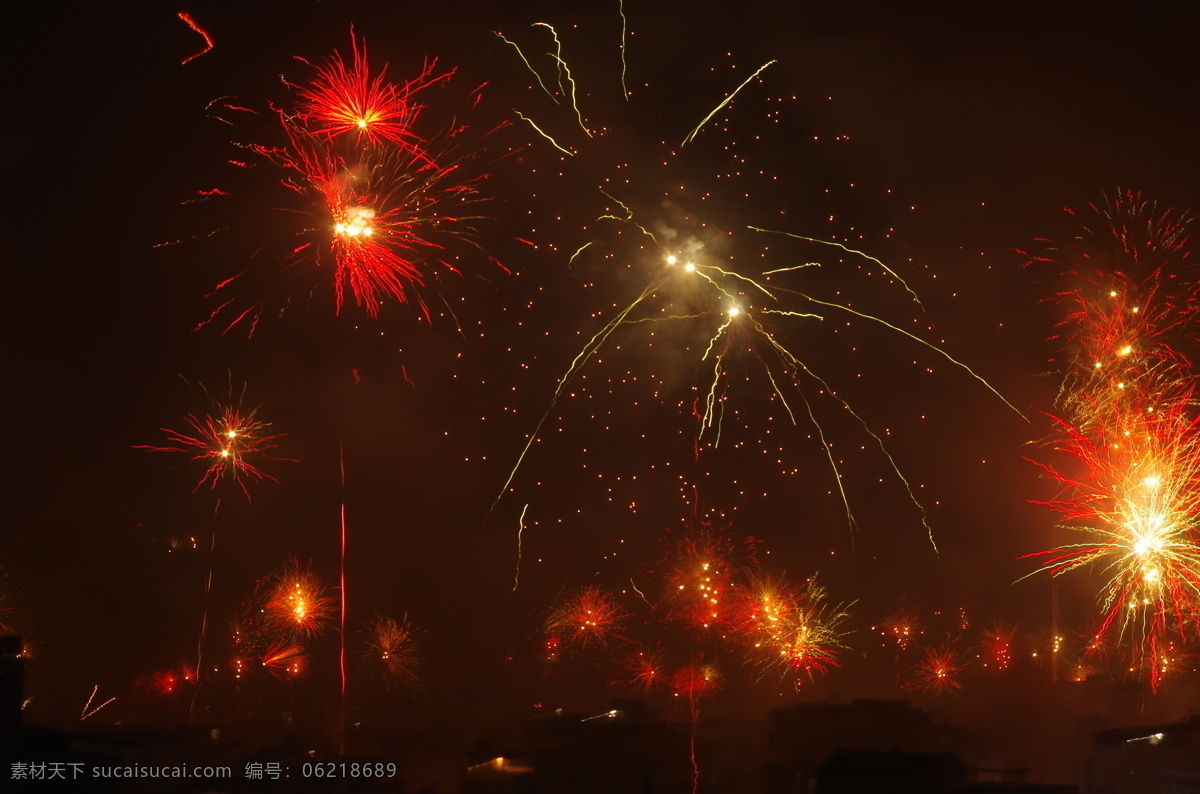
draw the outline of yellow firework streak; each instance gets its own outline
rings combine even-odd
[[[699,123],[684,139],[681,143],[681,147],[693,140],[700,130],[703,127],[722,109],[729,104],[740,91],[767,68],[778,61],[772,60],[761,66],[719,104],[706,116]]]

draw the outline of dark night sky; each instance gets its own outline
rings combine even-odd
[[[853,602],[849,657],[876,647],[869,628],[903,601],[921,608],[936,641],[954,633],[932,613],[964,608],[975,623],[1018,622],[1030,642],[1049,631],[1050,580],[1013,582],[1032,568],[1018,556],[1045,547],[1054,518],[1028,501],[1048,494],[1025,444],[1045,434],[1055,388],[1053,271],[1028,267],[1014,250],[1079,230],[1063,207],[1081,208],[1121,186],[1173,207],[1197,206],[1195,8],[1184,2],[1125,3],[1101,12],[1084,3],[961,5],[802,2],[774,8],[628,2],[630,104],[620,100],[617,3],[570,12],[553,3],[257,3],[251,12],[202,1],[187,8],[217,41],[213,52],[180,66],[200,42],[174,12],[97,6],[78,15],[30,20],[9,50],[8,221],[4,229],[9,435],[3,569],[11,624],[31,640],[31,713],[48,722],[70,718],[97,682],[126,716],[144,707],[129,686],[137,676],[194,660],[205,553],[165,553],[170,538],[218,534],[209,657],[223,665],[223,626],[257,581],[295,555],[331,582],[337,570],[340,447],[345,453],[350,629],[374,614],[407,615],[422,631],[425,693],[404,706],[415,719],[512,717],[570,694],[600,704],[612,671],[575,659],[548,674],[537,660],[540,617],[559,593],[593,582],[619,590],[632,579],[653,590],[665,529],[683,533],[697,515],[725,514],[732,533],[757,537],[762,565],[800,579],[818,570],[834,601]],[[351,23],[396,78],[433,56],[459,73],[429,98],[426,118],[468,120],[475,130],[512,118],[479,156],[493,174],[480,240],[514,275],[465,253],[464,276],[436,278],[422,293],[436,315],[431,328],[412,307],[389,306],[373,321],[351,305],[336,317],[328,279],[247,337],[191,328],[212,310],[211,285],[249,265],[272,277],[289,228],[270,207],[281,198],[269,178],[227,202],[182,205],[195,191],[247,179],[224,164],[257,128],[230,129],[203,112],[221,95],[261,108],[289,97],[277,75],[303,81],[305,64],[346,46]],[[652,229],[675,229],[729,266],[754,272],[821,257],[820,283],[910,326],[920,309],[831,249],[782,244],[744,230],[750,224],[852,243],[898,269],[921,296],[927,314],[915,328],[976,370],[1032,420],[1027,424],[972,379],[898,336],[857,323],[834,335],[829,324],[788,337],[875,429],[891,428],[890,450],[925,505],[942,554],[934,555],[917,514],[859,427],[823,404],[834,446],[847,446],[846,483],[859,530],[848,529],[828,468],[804,427],[787,428],[751,364],[738,364],[729,399],[740,411],[723,446],[693,455],[695,387],[707,381],[698,355],[713,326],[679,321],[651,345],[641,329],[622,329],[555,410],[509,496],[488,510],[561,374],[584,341],[648,282],[658,259],[595,218],[614,207],[595,189],[602,178],[634,175],[616,191]],[[184,460],[134,450],[206,403],[184,380],[218,388],[232,378],[285,437],[283,453],[300,461],[269,464],[281,483],[254,483],[251,504],[235,489],[190,491],[199,474]],[[539,20],[558,26],[589,123],[612,128],[577,159],[562,158],[512,114],[513,107],[561,123],[495,29],[539,52]],[[899,695],[897,662],[882,653],[816,682],[806,696]],[[778,60],[665,168],[661,159],[724,95],[767,59]],[[727,700],[758,714],[789,686],[732,682]],[[1083,615],[1094,579],[1063,581],[1064,612]],[[518,517],[528,503],[519,589],[512,592]],[[334,690],[319,661],[306,690],[318,704]],[[585,256],[568,268],[569,253],[591,240],[614,257]],[[276,301],[295,293],[291,283],[267,281]],[[316,640],[315,657],[330,660],[335,639]],[[465,93],[486,80],[482,103],[472,108]],[[780,475],[775,452],[800,474]]]

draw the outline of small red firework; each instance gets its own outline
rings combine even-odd
[[[981,644],[981,659],[983,667],[999,670],[1005,670],[1010,667],[1012,660],[1013,647],[1016,628],[997,622],[984,631]]]
[[[349,65],[339,52],[322,64],[310,64],[317,74],[309,85],[298,87],[298,116],[307,126],[310,134],[334,137],[350,134],[371,144],[387,141],[431,162],[422,147],[422,141],[411,127],[422,109],[415,96],[422,90],[451,76],[453,71],[436,74],[436,62],[426,62],[419,76],[400,85],[386,81],[386,65],[372,77],[365,42],[351,33],[352,56]]]
[[[597,585],[589,585],[576,593],[559,599],[545,620],[544,627],[547,636],[570,648],[584,650],[596,645],[605,645],[618,638],[622,620],[627,616],[616,601],[615,597]]]
[[[694,701],[702,696],[718,691],[723,683],[722,677],[716,666],[710,663],[705,663],[702,659],[698,659],[675,672],[671,677],[671,688],[677,696],[685,697]]]
[[[183,418],[187,428],[182,430],[162,428],[168,439],[165,445],[138,445],[134,448],[160,452],[187,453],[195,461],[201,461],[207,466],[195,490],[206,484],[215,489],[221,480],[234,480],[250,499],[244,479],[250,477],[278,482],[276,478],[257,467],[256,460],[295,462],[291,458],[277,457],[270,452],[278,448],[277,442],[284,434],[270,432],[270,424],[256,418],[257,409],[244,410],[239,399],[235,404],[219,407],[215,413],[199,416],[189,414]]]
[[[929,692],[939,695],[960,690],[961,686],[957,676],[963,671],[957,652],[948,647],[925,649],[925,656],[912,670],[912,678],[903,685],[905,689]]]
[[[263,607],[266,624],[279,633],[306,636],[317,634],[328,626],[336,610],[334,598],[328,595],[324,586],[310,568],[302,567],[299,560],[293,559],[276,575]]]
[[[661,646],[651,650],[639,649],[625,658],[624,669],[627,675],[623,683],[647,692],[658,686],[668,686],[670,682],[664,667],[665,650]]]
[[[887,640],[896,644],[902,650],[906,650],[924,631],[921,624],[920,613],[916,608],[909,606],[901,606],[894,610],[881,625],[874,627]]]

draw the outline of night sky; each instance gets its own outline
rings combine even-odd
[[[712,707],[751,717],[798,698],[911,697],[900,685],[918,657],[884,645],[873,630],[903,605],[921,615],[925,642],[975,654],[981,626],[1014,625],[1022,659],[1050,642],[1051,581],[1021,556],[1056,544],[1055,515],[1034,504],[1055,490],[1037,467],[1063,368],[1055,293],[1072,286],[1022,253],[1076,235],[1088,203],[1129,188],[1164,206],[1196,207],[1195,7],[1165,0],[1100,11],[1086,3],[926,4],[922,3],[626,4],[628,101],[622,100],[619,4],[453,3],[314,2],[188,5],[216,48],[182,65],[203,43],[168,7],[137,11],[106,6],[30,20],[10,32],[6,227],[8,434],[1,620],[30,643],[27,720],[70,724],[94,685],[115,702],[95,720],[183,721],[188,698],[154,699],[137,680],[194,662],[210,540],[216,533],[205,662],[227,673],[229,620],[262,579],[297,557],[336,591],[342,494],[347,522],[347,641],[352,659],[372,615],[406,616],[418,630],[422,692],[388,695],[410,723],[513,721],[556,705],[603,708],[620,687],[622,642],[545,662],[541,624],[555,599],[593,583],[613,592],[628,615],[622,635],[721,660],[727,685]],[[330,262],[288,265],[304,200],[284,189],[266,163],[248,171],[227,163],[281,134],[269,107],[295,101],[288,82],[303,83],[334,50],[348,51],[351,26],[394,81],[416,75],[427,58],[456,75],[422,94],[427,133],[461,125],[462,172],[483,176],[475,246],[450,245],[461,276],[434,265],[407,305],[388,299],[373,319],[350,300],[336,313]],[[565,388],[503,498],[496,498],[577,352],[655,278],[667,253],[681,253],[755,279],[771,269],[821,263],[763,283],[842,301],[928,340],[984,378],[1013,408],[965,371],[899,333],[845,314],[771,320],[779,338],[880,436],[928,515],[936,552],[916,507],[865,427],[808,379],[805,392],[837,459],[855,524],[851,526],[812,423],[790,423],[751,341],[728,356],[720,443],[694,416],[713,378],[705,347],[722,320],[710,292],[663,287],[642,314],[701,316],[619,327]],[[800,582],[817,573],[833,604],[849,605],[840,667],[801,686],[772,673],[757,681],[727,644],[680,630],[631,589],[659,599],[672,543],[707,524],[752,543],[759,568]],[[282,437],[267,480],[194,489],[204,467],[183,455],[143,451],[192,414],[232,385]],[[585,138],[567,106],[550,102],[499,30],[551,74],[549,33],[537,21],[556,26],[592,139]],[[313,714],[337,703],[336,631],[309,642],[310,672],[292,686]],[[266,306],[258,325],[196,327],[218,306],[212,287],[242,270],[251,274],[237,299]],[[1091,616],[1098,577],[1083,573],[1060,580],[1061,616],[1070,643]],[[882,260],[920,296],[920,305],[875,263],[837,248],[749,230],[750,225],[843,244]],[[967,672],[963,691],[1016,688],[1047,673],[1032,662],[1011,683]],[[776,60],[681,149],[683,137],[761,64]],[[349,696],[353,709],[385,696],[352,664]],[[261,112],[226,125],[205,109],[217,98]],[[580,153],[566,157],[516,115],[520,111]],[[623,215],[620,200],[659,242],[601,214]],[[263,676],[248,686],[271,692],[289,686]],[[204,699],[218,713],[226,690],[216,684]],[[232,195],[189,203],[212,187]]]

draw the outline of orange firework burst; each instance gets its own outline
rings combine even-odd
[[[929,692],[940,695],[962,689],[957,677],[963,669],[957,652],[949,647],[925,649],[925,656],[912,670],[910,680],[903,685],[905,689]]]
[[[362,654],[362,662],[378,673],[386,688],[413,691],[419,687],[417,675],[419,662],[413,637],[413,629],[405,615],[400,622],[388,617],[375,617],[365,629],[367,645]]]
[[[903,605],[895,609],[880,626],[873,627],[885,638],[896,643],[901,650],[906,650],[918,637],[924,633],[922,626],[919,610],[913,606]]]
[[[620,625],[626,614],[616,601],[615,597],[597,585],[588,585],[578,592],[559,599],[544,622],[544,629],[547,637],[554,640],[555,644],[584,650],[594,645],[605,645],[619,637]]]
[[[310,568],[302,567],[298,559],[292,559],[276,576],[263,608],[267,624],[279,632],[303,635],[314,635],[326,628],[335,612],[335,599],[328,595],[324,586]]]

